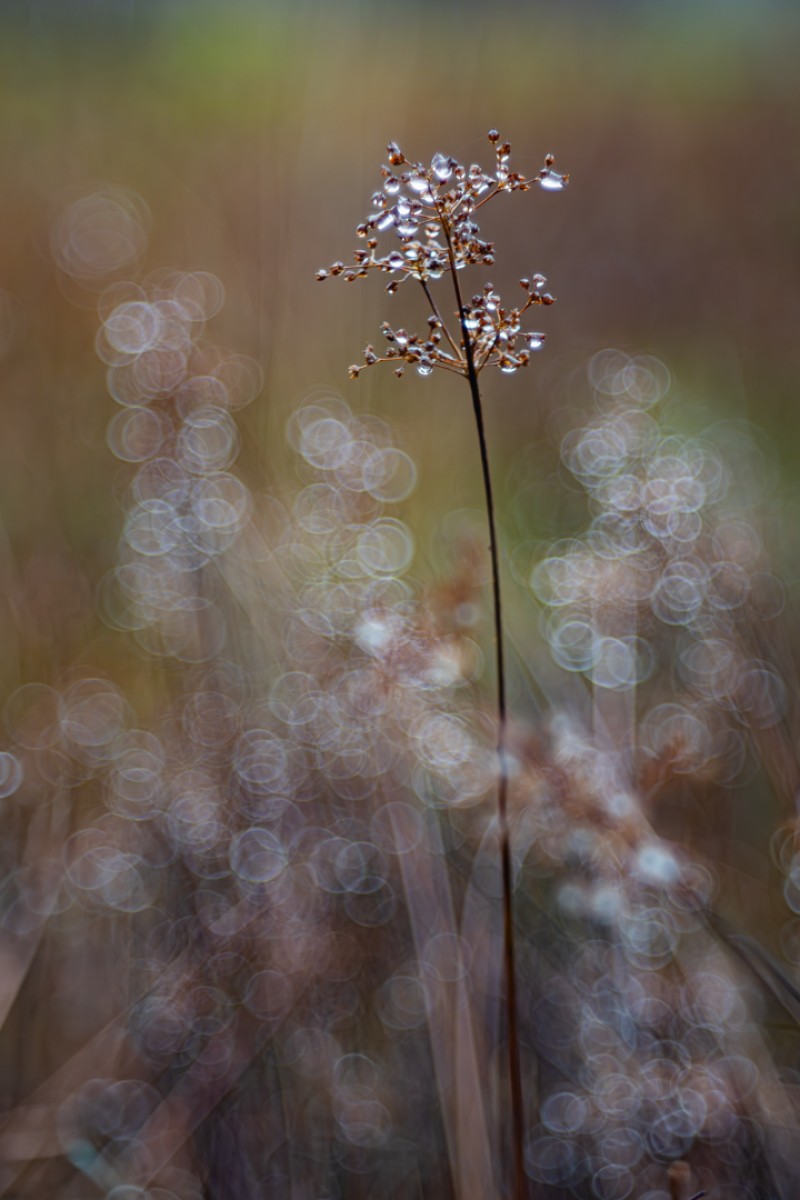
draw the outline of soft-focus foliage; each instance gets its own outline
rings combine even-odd
[[[508,1160],[491,626],[480,474],[462,381],[372,373],[349,385],[345,363],[393,306],[390,347],[417,318],[408,287],[389,299],[316,287],[314,270],[348,239],[388,133],[420,155],[447,192],[487,145],[473,134],[495,122],[513,139],[521,181],[558,182],[538,166],[552,145],[580,186],[507,198],[499,138],[489,188],[499,192],[462,243],[473,277],[544,297],[538,270],[558,280],[559,305],[547,310],[548,351],[514,378],[483,376],[503,554],[510,711],[507,746],[528,1179],[532,1198],[790,1200],[796,1190],[800,913],[797,555],[797,199],[800,180],[796,12],[776,4],[490,6],[242,6],[10,2],[1,14],[4,88],[0,268],[2,676],[0,962],[0,1194],[20,1200],[236,1200],[499,1195]],[[390,173],[372,215],[401,233],[385,278],[431,278],[443,263],[401,213]],[[500,310],[493,286],[479,294],[480,335]]]

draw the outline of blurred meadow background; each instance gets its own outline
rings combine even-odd
[[[164,1200],[505,1195],[510,1149],[505,1095],[493,732],[496,704],[481,476],[469,400],[462,381],[377,367],[347,379],[384,319],[422,326],[416,295],[387,296],[377,280],[315,282],[316,270],[351,254],[390,139],[426,165],[436,151],[491,167],[490,127],[512,142],[512,165],[532,178],[550,151],[570,187],[496,200],[481,230],[498,248],[487,277],[512,298],[519,276],[542,272],[558,302],[536,317],[548,341],[526,370],[482,381],[502,546],[511,721],[519,990],[529,1196],[666,1199],[792,1197],[800,1174],[797,1128],[800,870],[794,828],[798,772],[800,479],[800,9],[768,0],[543,3],[94,0],[2,0],[0,7],[0,389],[0,510],[2,743],[0,747],[0,1196]]]

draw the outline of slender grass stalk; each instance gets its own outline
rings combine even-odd
[[[489,547],[491,560],[495,654],[498,695],[498,717],[497,748],[499,771],[497,807],[502,879],[503,936],[509,1084],[511,1101],[514,1178],[512,1195],[519,1200],[525,1196],[523,1156],[524,1118],[517,1007],[513,909],[513,875],[508,814],[508,762],[506,749],[507,707],[503,639],[503,629],[498,544],[491,477],[478,379],[473,366],[469,379],[481,459],[483,481],[489,529]]]
[[[497,528],[492,482],[479,381],[449,231],[442,221],[447,246],[466,362],[466,376],[470,390],[480,453],[483,485],[489,531],[489,549],[491,563],[498,719],[496,743],[499,769],[497,807],[502,883],[503,937],[503,965],[507,1035],[507,1060],[512,1122],[512,1176],[511,1195],[517,1200],[523,1200],[525,1193],[524,1157],[524,1108],[518,1027],[513,913],[513,873],[508,815],[508,762],[506,749],[507,709],[501,589]]]

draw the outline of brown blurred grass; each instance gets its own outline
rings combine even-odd
[[[214,6],[127,8],[8,7],[0,50],[5,90],[0,126],[5,185],[0,193],[0,285],[13,299],[0,375],[5,410],[0,455],[1,551],[6,637],[0,647],[0,679],[5,692],[30,679],[55,680],[78,659],[110,672],[146,721],[170,683],[101,626],[92,609],[95,586],[114,560],[121,515],[113,499],[118,468],[103,439],[114,406],[93,348],[96,294],[63,282],[53,265],[47,240],[53,217],[75,189],[113,182],[142,195],[151,212],[151,237],[146,266],[212,270],[226,286],[227,303],[211,329],[214,339],[255,356],[265,369],[265,390],[238,418],[243,434],[242,474],[257,493],[286,485],[296,470],[282,434],[286,416],[318,385],[339,388],[353,406],[386,413],[420,468],[421,488],[403,511],[420,545],[415,570],[422,576],[446,571],[441,517],[480,504],[478,465],[460,387],[422,381],[403,384],[375,372],[350,385],[345,372],[386,314],[380,292],[354,287],[340,304],[314,283],[314,269],[348,246],[389,136],[421,159],[439,148],[468,158],[483,153],[483,131],[493,124],[512,140],[520,166],[537,166],[550,149],[575,181],[564,197],[528,196],[497,229],[501,263],[520,255],[496,280],[508,289],[517,273],[544,270],[560,303],[547,314],[548,351],[528,373],[488,387],[489,429],[509,544],[574,528],[583,500],[563,490],[548,435],[554,412],[586,401],[583,372],[587,356],[605,344],[655,352],[673,368],[683,419],[698,426],[715,415],[749,416],[775,438],[787,496],[800,463],[794,400],[800,357],[797,284],[800,85],[796,72],[797,18],[790,10],[755,5],[736,16],[716,5],[652,10],[579,5],[483,7],[442,3],[430,13],[383,4],[308,4],[297,9]],[[663,828],[712,846],[731,912],[764,924],[766,941],[786,915],[775,906],[763,832],[779,816],[762,781],[718,817],[679,797]],[[522,645],[536,637],[531,597],[510,601],[511,636]]]

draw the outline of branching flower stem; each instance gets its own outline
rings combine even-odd
[[[466,360],[466,376],[470,388],[479,446],[488,523],[492,581],[495,653],[498,699],[497,755],[499,768],[497,805],[502,881],[503,935],[508,1068],[512,1124],[512,1159],[513,1167],[511,1195],[515,1200],[525,1200],[524,1149],[524,1115],[517,1010],[513,907],[513,874],[508,815],[508,765],[506,748],[507,708],[498,540],[491,475],[478,375],[448,226],[439,214],[446,241]]]
[[[442,154],[435,154],[429,167],[409,160],[394,141],[387,146],[388,164],[380,168],[383,185],[371,198],[371,213],[355,230],[366,246],[355,251],[350,267],[339,261],[317,272],[318,281],[336,275],[351,283],[376,271],[393,277],[385,288],[392,296],[405,281],[417,280],[432,311],[424,334],[409,333],[384,321],[380,327],[387,344],[382,353],[367,345],[362,364],[351,364],[348,374],[355,380],[365,368],[388,362],[400,378],[411,365],[424,377],[438,369],[461,375],[469,384],[479,445],[489,533],[498,703],[497,743],[498,769],[497,820],[501,864],[503,928],[503,975],[507,1037],[507,1066],[511,1119],[512,1163],[508,1200],[525,1200],[527,1188],[523,1157],[524,1117],[516,984],[513,909],[513,876],[508,808],[507,708],[498,537],[479,376],[486,366],[495,366],[508,375],[529,364],[531,355],[542,348],[546,334],[522,328],[521,319],[532,306],[553,304],[554,296],[542,290],[547,279],[539,273],[518,280],[525,294],[524,302],[505,306],[491,283],[465,303],[458,274],[462,268],[494,264],[494,244],[483,239],[473,216],[500,193],[525,192],[537,183],[544,191],[563,191],[570,178],[553,170],[554,156],[546,154],[543,168],[531,178],[510,169],[510,145],[493,129],[487,134],[496,159],[493,175],[474,163],[468,166]],[[439,309],[430,284],[448,275],[453,282],[460,332],[451,332]],[[379,253],[379,234],[392,230],[400,246],[387,253]]]

